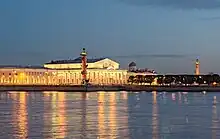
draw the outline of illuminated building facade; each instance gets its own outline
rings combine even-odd
[[[81,71],[80,69],[50,69],[42,67],[43,68],[25,67],[18,67],[15,66],[11,67],[6,67],[0,68],[0,84],[3,85],[80,85],[82,80]],[[88,69],[88,75],[89,83],[94,84],[124,84],[128,81],[126,79],[127,71],[125,70],[118,70],[98,69]]]
[[[25,66],[27,67],[19,66],[4,66],[0,67],[0,84],[3,85],[81,85],[83,80],[89,80],[89,84],[98,84],[109,85],[116,84],[114,85],[121,84],[127,84],[128,77],[132,75],[155,74],[146,70],[142,71],[137,70],[133,71],[123,69],[119,69],[120,64],[119,63],[108,58],[88,59],[86,58],[87,54],[84,48],[81,55],[82,56],[72,60],[59,60],[53,61],[46,63],[41,67]],[[129,66],[135,66],[134,63]]]

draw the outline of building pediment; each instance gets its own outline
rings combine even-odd
[[[118,69],[119,67],[119,63],[116,62],[108,58],[106,58],[104,59],[96,62],[93,64],[96,64],[103,68],[110,69]]]
[[[76,68],[80,69],[81,67],[81,57],[77,58],[73,60],[63,60],[53,61],[49,63],[44,64],[44,67],[52,69],[78,69]],[[99,69],[111,69],[111,70],[115,69],[119,69],[119,63],[116,62],[108,58],[98,58],[94,59],[87,59],[88,67],[88,68]]]

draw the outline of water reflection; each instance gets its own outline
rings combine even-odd
[[[118,125],[117,123],[119,129],[118,130],[119,133],[118,133],[121,138],[125,138],[129,136],[128,121],[128,93],[124,91],[125,92],[121,92],[121,93],[123,97],[121,98],[123,99],[119,101],[123,104],[119,107],[117,107],[117,117]]]
[[[178,92],[179,102],[180,105],[182,102],[182,96],[181,92]]]
[[[190,93],[186,94],[182,93],[166,93],[158,94],[158,92],[146,93],[141,93],[137,94],[124,92],[95,92],[85,93],[46,92],[42,93],[38,92],[15,92],[13,93],[6,93],[1,95],[2,99],[5,103],[1,103],[0,124],[3,125],[8,122],[10,122],[6,127],[7,131],[1,128],[0,131],[4,136],[0,138],[14,138],[23,139],[28,137],[37,139],[46,138],[92,138],[106,139],[115,138],[124,138],[122,139],[135,138],[141,139],[150,138],[157,139],[162,138],[177,139],[194,138],[205,139],[210,138],[215,139],[219,138],[219,120],[218,111],[219,103],[215,103],[213,100],[219,101],[218,99],[220,95],[219,93],[208,93],[204,96],[202,93],[194,94]],[[175,101],[172,100],[172,96],[175,97]],[[4,101],[9,96],[8,101]],[[164,99],[166,99],[166,103],[164,103]],[[204,103],[204,99],[206,99],[206,103]],[[215,99],[212,98],[216,95]]]
[[[157,101],[157,92],[155,91],[152,92],[153,96],[153,103],[152,107],[153,105],[152,112],[152,124],[153,128],[152,135],[153,136],[152,139],[159,139],[158,132],[158,127],[159,123],[158,118],[159,120],[158,113],[158,108],[157,104],[158,106]]]
[[[189,104],[188,97],[186,93],[184,96],[184,104]]]
[[[105,120],[105,109],[104,111],[105,103],[105,93],[103,92],[99,92],[98,95],[98,138],[100,139],[104,139],[105,137],[106,132],[104,131],[106,131]]]
[[[112,92],[108,95],[110,95],[109,102],[109,125],[111,138],[113,139],[117,137],[117,127],[116,110],[117,112],[116,107],[116,93],[114,92]]]
[[[20,139],[26,139],[28,135],[28,129],[27,108],[27,99],[26,92],[15,92],[17,93],[12,93],[10,94],[12,99],[14,100],[18,100],[16,104],[14,101],[13,106],[12,115],[14,127],[14,133],[15,138]]]
[[[127,102],[126,98],[127,98],[126,93],[122,93],[123,98],[121,99],[120,100],[124,107],[122,107],[122,105],[120,110],[117,109],[118,102],[117,104],[117,98],[119,98],[120,94],[115,92],[106,93],[104,92],[99,92],[98,95],[98,138],[100,139],[104,139],[108,138],[112,139],[116,138],[120,136],[121,138],[128,135],[128,123]],[[120,133],[118,130],[121,126],[122,130]]]
[[[122,91],[121,93],[122,95],[122,99],[125,100],[129,99],[128,98],[128,95],[126,91]],[[126,101],[126,102],[127,102],[128,101]]]
[[[46,107],[47,103],[45,103],[44,109],[45,107],[44,119],[45,127],[49,126],[51,128],[51,132],[52,131],[50,136],[58,138],[65,138],[66,136],[66,114],[65,109],[66,111],[65,99],[66,101],[65,93],[63,92],[44,92],[44,96],[47,97],[51,97],[51,107]],[[47,132],[48,128],[44,128],[45,132]],[[51,112],[51,116],[50,114]]]
[[[176,99],[176,94],[174,93],[172,93],[172,100],[175,101]]]
[[[65,99],[66,101],[65,94],[64,92],[59,92],[58,95],[58,104],[59,102],[58,107],[58,114],[57,119],[59,120],[57,120],[60,126],[59,127],[59,131],[60,135],[59,138],[65,138],[66,136],[66,113],[65,109],[66,111]]]
[[[217,112],[216,105],[213,105],[212,108],[212,139],[216,139],[216,129],[218,125],[217,124]]]
[[[219,123],[217,111],[216,98],[214,95],[214,101],[213,99],[214,102],[212,108],[212,139],[217,139],[217,131],[219,128],[219,124],[218,126]]]
[[[81,136],[83,139],[86,138],[87,132],[86,134],[87,128],[87,118],[86,120],[87,114],[87,108],[86,110],[87,105],[86,101],[87,97],[87,93],[83,92],[81,95],[81,107],[82,111],[81,118]]]

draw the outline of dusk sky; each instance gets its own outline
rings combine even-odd
[[[132,61],[136,62],[139,67],[145,67],[154,69],[159,72],[194,73],[194,60],[199,57],[201,64],[201,73],[215,72],[220,73],[220,10],[220,0],[0,0],[0,44],[1,48],[0,55],[0,65],[16,65],[40,65],[51,60],[58,59],[73,59],[79,56],[80,51],[84,47],[86,48],[90,57],[105,57],[107,56],[120,62],[123,69]]]

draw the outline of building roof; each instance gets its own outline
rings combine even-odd
[[[50,62],[44,64],[68,64],[77,63],[81,63],[81,57],[78,57],[78,58],[71,60],[72,59],[68,60],[57,60],[53,61],[53,60]],[[87,63],[93,63],[106,59],[104,56],[103,58],[89,59],[87,59]]]
[[[14,65],[0,65],[0,69],[38,69],[53,70],[59,71],[66,70],[79,70],[80,72],[81,68],[67,68],[61,69],[59,68],[55,69],[57,68],[53,69],[40,66],[28,66]],[[86,68],[89,70],[97,69],[100,70],[105,70],[108,68],[100,68],[102,69],[96,68]]]
[[[135,67],[136,65],[136,63],[134,62],[132,62],[127,66],[131,67]]]

